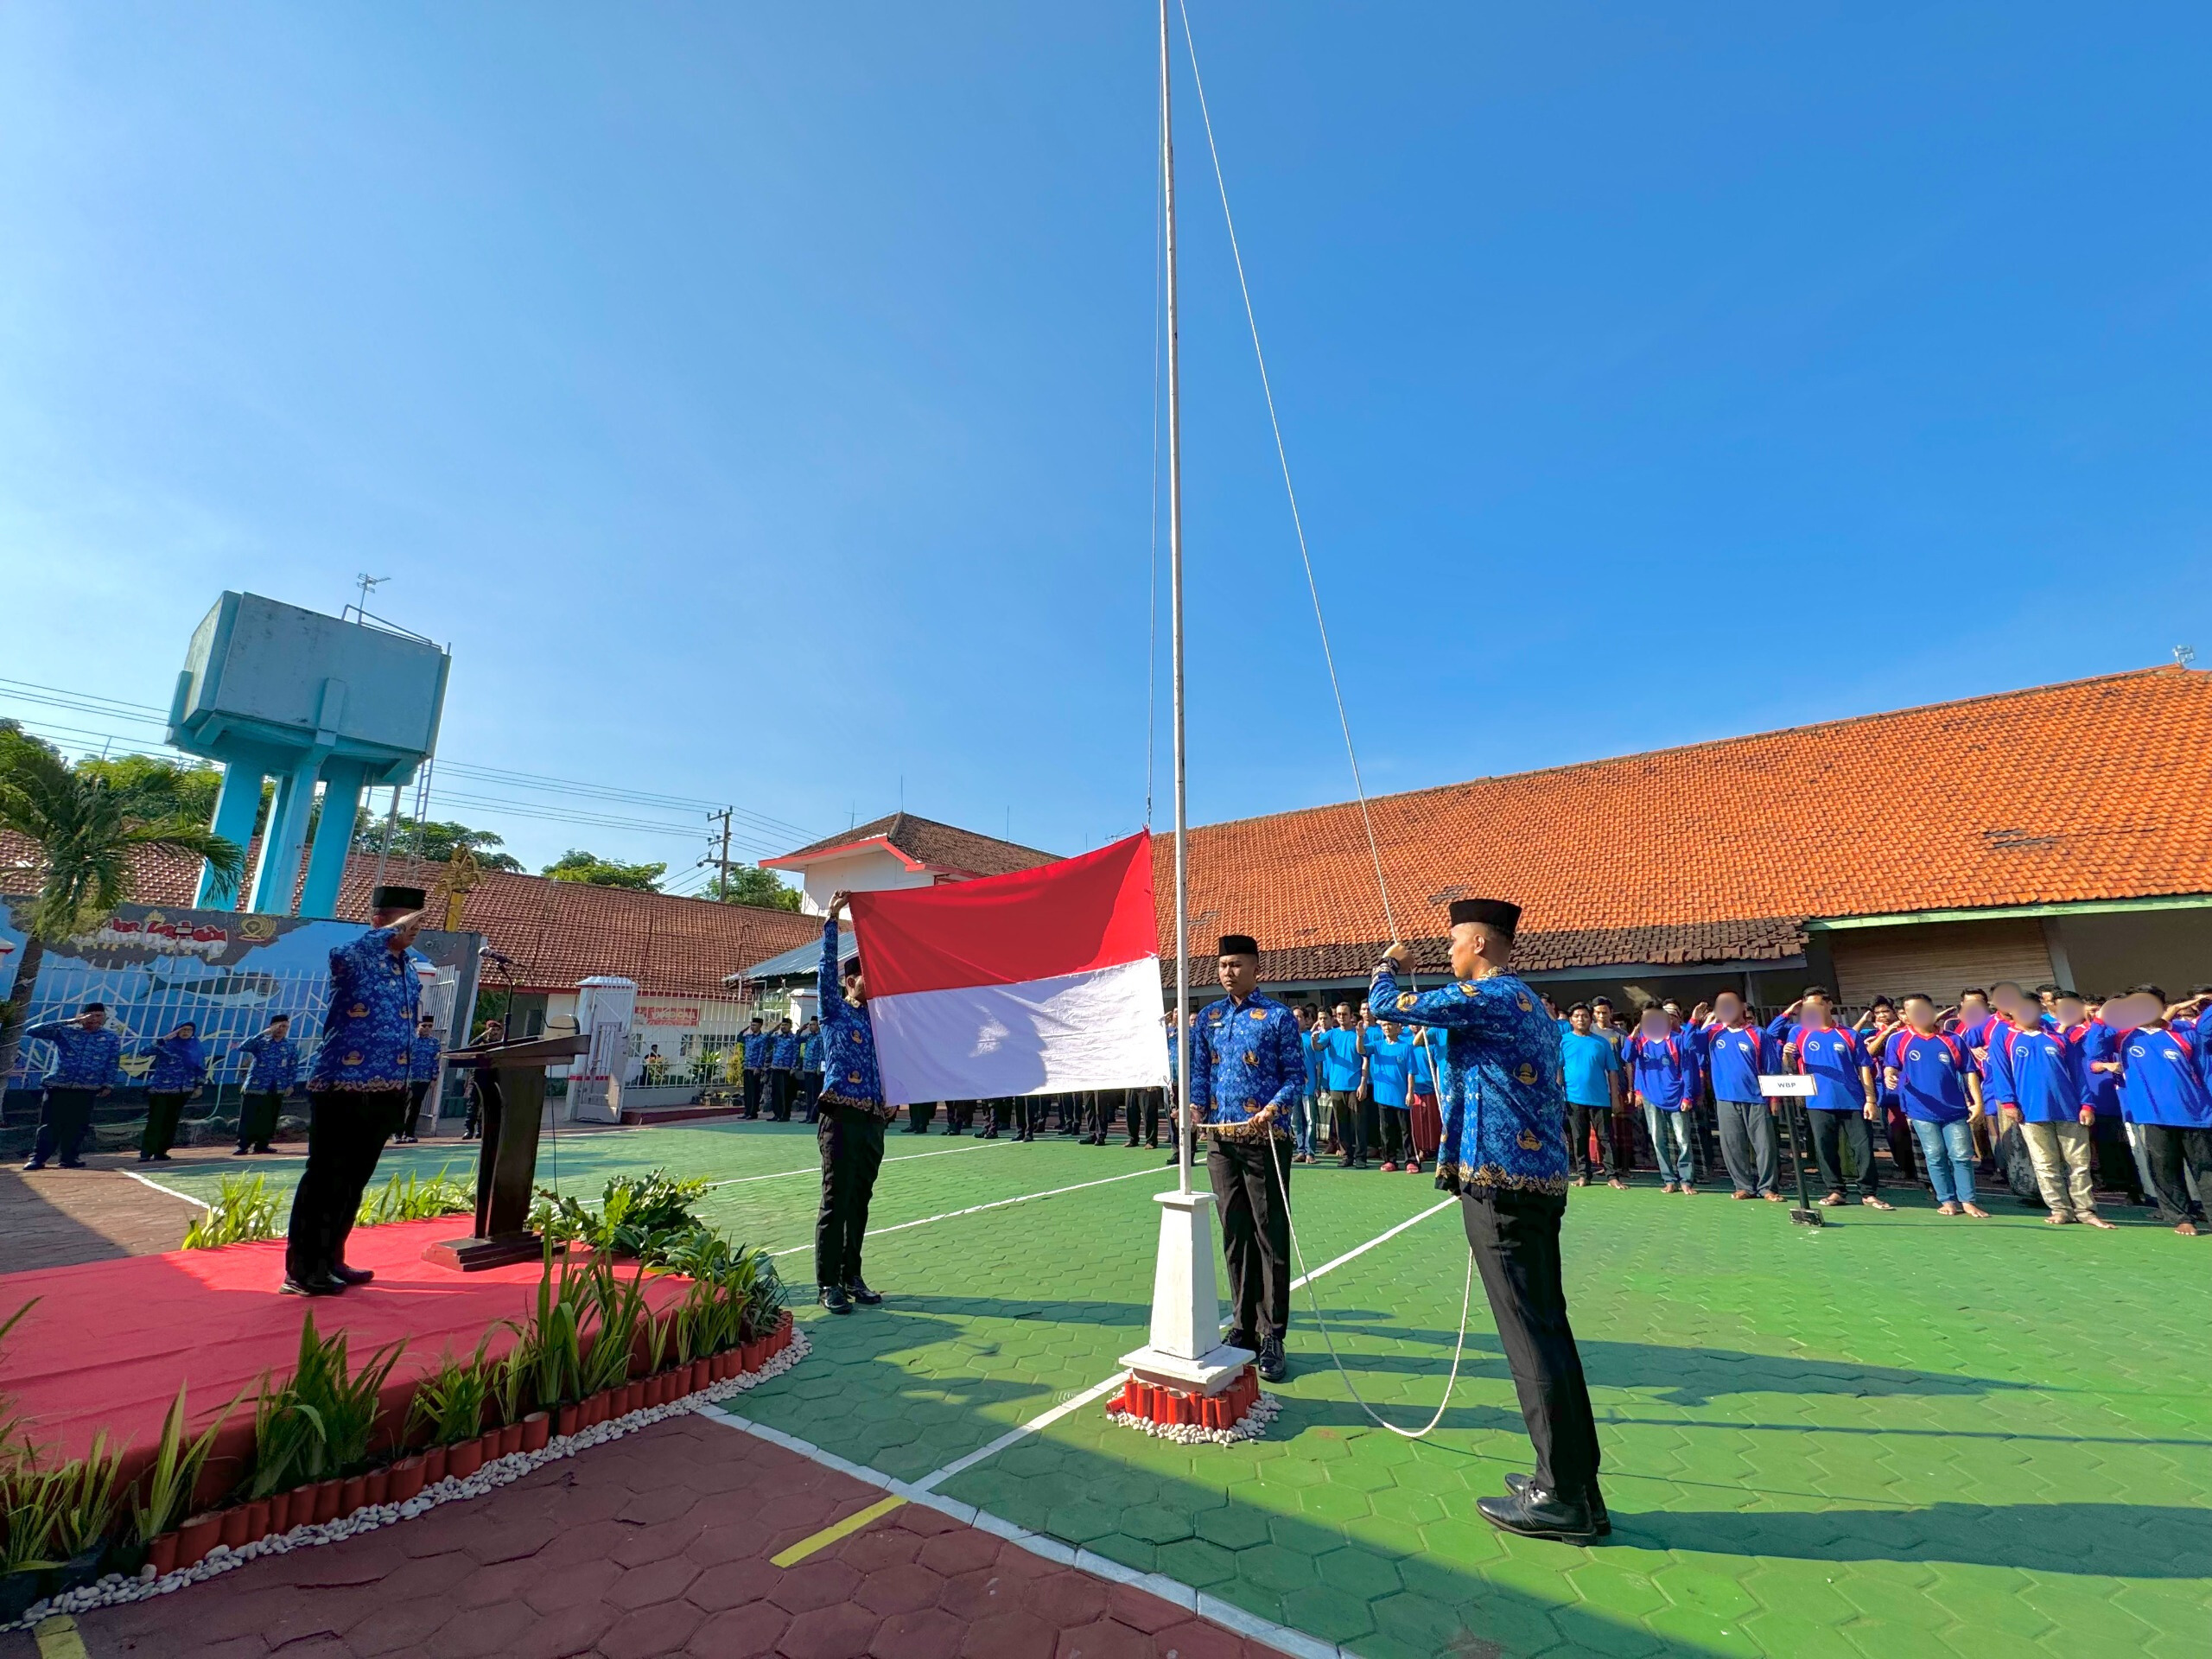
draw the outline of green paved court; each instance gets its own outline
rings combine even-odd
[[[2212,1637],[2212,1249],[2118,1212],[2119,1233],[2052,1229],[2007,1202],[1990,1223],[1942,1220],[1923,1201],[1884,1217],[1848,1210],[1819,1236],[1792,1229],[1780,1207],[1662,1193],[1578,1192],[1567,1223],[1570,1296],[1594,1393],[1616,1534],[1591,1550],[1502,1538],[1473,1516],[1471,1502],[1530,1459],[1478,1287],[1460,1389],[1436,1435],[1414,1446],[1370,1426],[1326,1357],[1301,1296],[1285,1414],[1257,1445],[1187,1451],[1110,1427],[1090,1407],[945,1483],[948,1495],[1134,1566],[1166,1573],[1360,1654],[1988,1654],[2029,1645],[2050,1655],[2202,1655]],[[817,1354],[789,1377],[744,1396],[744,1414],[902,1479],[918,1479],[1110,1374],[1146,1322],[1160,1155],[1047,1140],[1020,1145],[893,1135],[891,1155],[974,1148],[886,1166],[872,1222],[878,1227],[1122,1174],[1132,1179],[916,1227],[870,1243],[868,1276],[892,1300],[843,1320],[809,1314]],[[1423,1421],[1441,1396],[1465,1281],[1465,1247],[1449,1209],[1319,1279],[1314,1288],[1361,1393],[1401,1422]],[[656,1163],[727,1181],[810,1166],[808,1133],[734,1125],[563,1141],[563,1186]],[[1307,1265],[1318,1266],[1437,1203],[1427,1178],[1300,1169],[1293,1190]],[[714,1218],[772,1249],[806,1243],[815,1187],[798,1174],[715,1189]],[[452,1153],[423,1147],[390,1155],[431,1168]],[[797,1282],[810,1274],[804,1250],[785,1263]],[[296,1160],[255,1160],[288,1179]]]

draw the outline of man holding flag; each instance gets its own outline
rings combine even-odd
[[[1287,1006],[1257,991],[1258,945],[1249,935],[1224,935],[1217,944],[1217,976],[1226,995],[1193,1015],[1190,1037],[1190,1096],[1193,1115],[1210,1139],[1206,1168],[1221,1215],[1224,1249],[1236,1313],[1229,1344],[1256,1351],[1262,1378],[1280,1382],[1287,1373],[1283,1346],[1292,1301],[1287,1182],[1293,1149],[1290,1119],[1305,1085],[1306,1060],[1296,1018]]]
[[[1449,957],[1456,983],[1422,995],[1400,988],[1397,976],[1411,957],[1403,944],[1392,944],[1375,970],[1369,1003],[1406,1024],[1441,1027],[1446,1033],[1438,1185],[1460,1197],[1465,1230],[1484,1283],[1538,1460],[1533,1477],[1508,1476],[1506,1496],[1480,1499],[1479,1512],[1502,1531],[1583,1542],[1611,1529],[1597,1483],[1599,1457],[1593,1417],[1563,1292],[1560,1240],[1567,1182],[1564,1088],[1558,1030],[1534,991],[1510,971],[1520,907],[1497,899],[1460,899],[1450,905]]]
[[[862,963],[858,957],[841,968],[840,921],[849,899],[842,892],[834,894],[825,924],[817,988],[825,1060],[817,1123],[823,1185],[817,1226],[816,1256],[817,1294],[822,1304],[834,1314],[850,1314],[855,1303],[874,1306],[883,1299],[868,1287],[861,1275],[862,1246],[874,1187],[884,1154],[886,1120],[896,1111],[884,1103]]]

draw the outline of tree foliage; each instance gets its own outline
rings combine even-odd
[[[715,897],[723,902],[772,908],[796,912],[801,908],[799,892],[779,880],[774,874],[753,865],[735,865],[728,869],[715,883]]]
[[[449,861],[457,848],[467,848],[480,868],[521,873],[525,867],[512,855],[493,849],[504,847],[504,837],[493,831],[474,829],[454,821],[420,821],[402,813],[394,823],[389,844],[391,854],[440,862]],[[364,807],[357,816],[353,848],[358,852],[373,855],[384,849],[385,823]]]
[[[628,863],[603,858],[588,851],[572,849],[541,872],[544,876],[558,880],[646,892],[659,892],[659,881],[669,866],[664,862]]]

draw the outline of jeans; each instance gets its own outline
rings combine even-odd
[[[1320,1096],[1317,1092],[1309,1091],[1302,1094],[1293,1112],[1293,1125],[1294,1148],[1297,1154],[1311,1158],[1315,1154],[1318,1127],[1321,1113]]]
[[[1694,1130],[1693,1112],[1668,1110],[1647,1104],[1644,1109],[1647,1129],[1652,1142],[1662,1182],[1693,1185],[1695,1179],[1695,1164],[1693,1149]]]
[[[1974,1175],[1978,1160],[1969,1122],[1964,1118],[1940,1124],[1914,1119],[1913,1128],[1922,1152],[1923,1160],[1939,1203],[1971,1203],[1974,1196]]]

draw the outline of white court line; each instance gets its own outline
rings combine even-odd
[[[960,1522],[1000,1537],[1042,1559],[1134,1587],[1217,1625],[1298,1659],[1357,1659],[1350,1650],[1269,1620],[1160,1573],[1143,1572],[1026,1529],[995,1515],[946,1497],[921,1484],[907,1484],[866,1465],[856,1465],[810,1442],[736,1414],[724,1404],[697,1413],[696,1419],[718,1423],[809,1459],[872,1487],[944,1513]]]
[[[982,1141],[971,1146],[887,1157],[883,1160],[885,1164],[976,1151],[1012,1145],[1010,1141]],[[730,1185],[803,1175],[819,1175],[819,1164],[804,1168],[707,1183],[709,1191]]]
[[[1160,1169],[1149,1166],[1114,1177],[1005,1198],[915,1220],[867,1230],[863,1236],[868,1238],[970,1215],[1149,1175],[1159,1178]],[[770,1253],[778,1258],[815,1249],[811,1242]]]
[[[1436,1205],[1294,1281],[1290,1288],[1295,1290],[1344,1265],[1434,1215],[1456,1205],[1457,1198],[1447,1198]]]
[[[132,1171],[125,1169],[116,1171],[154,1190],[204,1210],[209,1210],[213,1207],[207,1202],[173,1188],[168,1187]]]

